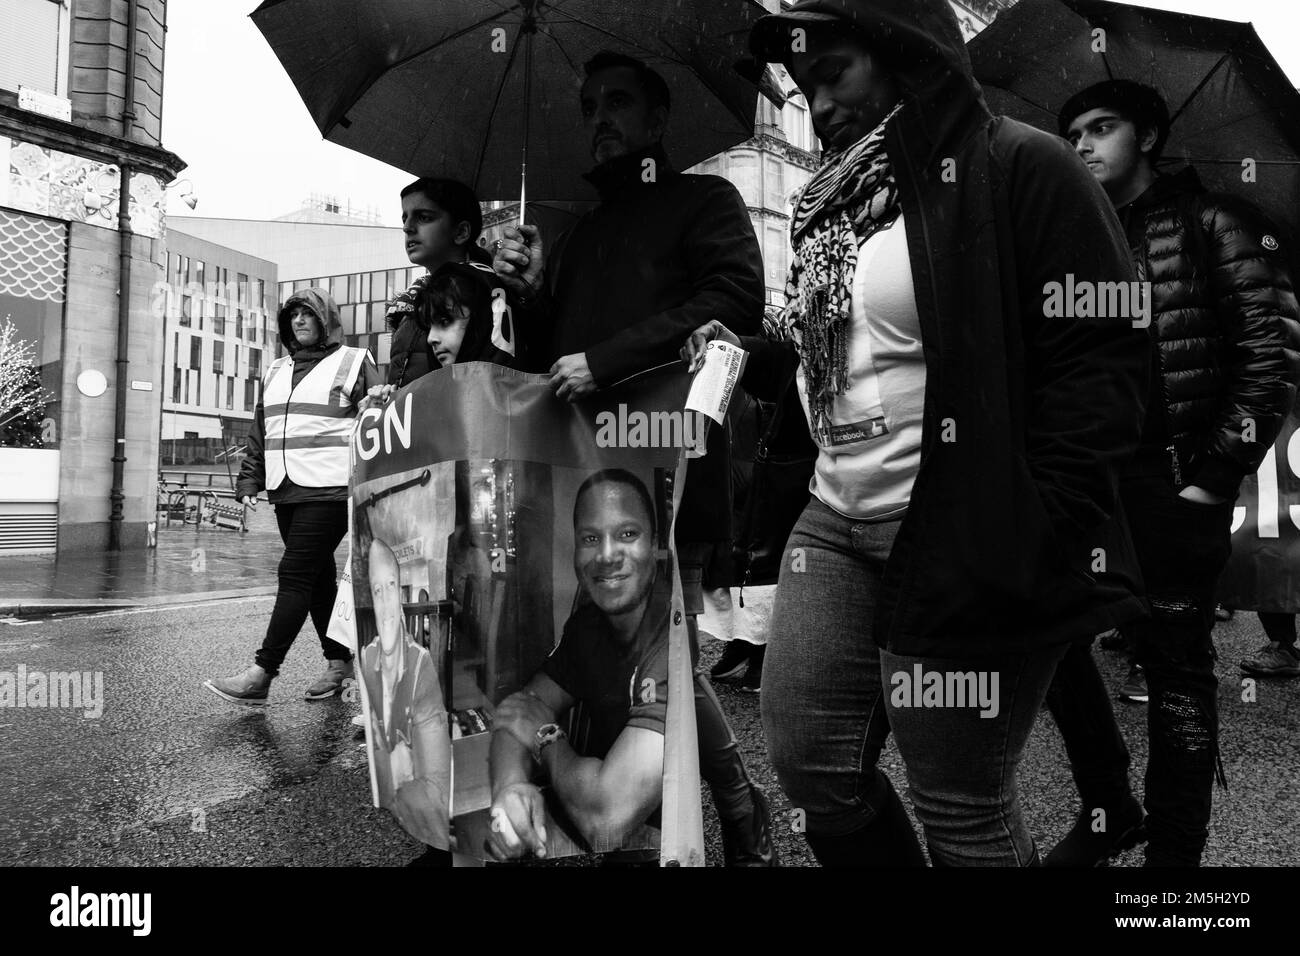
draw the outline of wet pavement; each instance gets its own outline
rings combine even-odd
[[[127,550],[120,552],[66,553],[55,556],[0,556],[0,614],[133,605],[147,605],[274,593],[276,569],[283,548],[270,504],[263,502],[249,512],[247,533],[174,521],[169,527],[160,521],[156,548]],[[344,542],[335,555],[340,570],[348,549]]]
[[[95,614],[0,622],[0,669],[102,671],[104,712],[97,719],[61,709],[0,708],[0,864],[139,865],[401,865],[422,850],[385,812],[371,808],[365,757],[350,719],[359,706],[341,699],[307,703],[299,696],[323,664],[315,636],[304,632],[290,654],[267,708],[243,709],[202,690],[202,680],[247,667],[270,613],[271,597],[253,596],[194,605],[152,605]],[[1224,759],[1230,789],[1217,791],[1207,865],[1297,865],[1300,856],[1300,680],[1257,682],[1255,700],[1245,701],[1235,662],[1263,640],[1255,615],[1244,613],[1217,628]],[[1035,729],[1021,773],[1022,801],[1035,836],[1045,850],[1063,836],[1075,817],[1077,802],[1058,734],[1045,714]],[[772,800],[782,860],[788,865],[811,865],[806,844],[788,822],[790,809],[767,759],[756,697],[723,686],[718,693],[735,726],[750,771]],[[1114,704],[1132,751],[1134,787],[1140,792],[1145,759],[1145,705]],[[1107,684],[1117,687],[1127,669],[1121,654],[1096,650]],[[721,844],[707,793],[704,797],[709,863],[719,862]],[[905,794],[906,775],[892,741],[881,764]],[[722,646],[710,640],[702,650],[701,667],[711,666]],[[1126,853],[1119,865],[1140,865],[1141,850]]]

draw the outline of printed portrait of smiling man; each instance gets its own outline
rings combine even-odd
[[[564,625],[562,638],[524,689],[502,701],[494,716],[490,759],[493,827],[488,849],[496,859],[518,858],[528,853],[544,858],[547,851],[547,785],[553,812],[563,813],[589,850],[603,852],[621,848],[645,824],[655,825],[661,800],[668,677],[668,575],[661,579],[656,570],[656,519],[652,499],[641,479],[622,469],[606,469],[589,476],[579,489],[574,504],[574,569],[580,588],[579,603]],[[582,716],[568,732],[558,723],[580,703]]]

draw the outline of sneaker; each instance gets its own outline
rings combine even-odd
[[[1119,698],[1128,702],[1141,703],[1148,703],[1149,695],[1145,674],[1141,665],[1133,664],[1127,678],[1118,691]]]
[[[265,705],[272,677],[260,666],[255,664],[241,673],[224,678],[211,679],[205,682],[203,686],[210,691],[231,702],[244,705]]]
[[[1119,809],[1107,811],[1106,830],[1098,833],[1094,828],[1096,819],[1092,810],[1085,808],[1063,840],[1049,853],[1044,862],[1044,866],[1077,867],[1099,867],[1108,865],[1110,859],[1146,840],[1145,821],[1143,810],[1131,793]]]
[[[738,677],[749,662],[753,647],[749,642],[741,640],[730,640],[727,644],[720,658],[710,671],[711,680],[724,681]]]
[[[1216,604],[1214,615],[1216,621],[1226,621],[1231,619],[1235,613],[1234,609],[1228,608],[1221,604]]]
[[[762,673],[765,654],[765,646],[756,646],[751,653],[749,666],[739,685],[739,690],[743,692],[754,693],[758,694],[761,690]]]
[[[1283,677],[1300,676],[1300,655],[1293,648],[1276,641],[1270,641],[1265,644],[1251,657],[1241,660],[1240,667],[1242,672],[1258,676],[1271,677]]]
[[[324,673],[312,684],[308,687],[304,694],[306,700],[319,700],[328,698],[339,692],[345,680],[353,678],[354,672],[353,662],[349,660],[330,660]]]

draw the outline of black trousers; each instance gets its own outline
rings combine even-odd
[[[337,569],[333,554],[347,531],[347,502],[321,501],[275,505],[276,518],[285,549],[278,567],[278,593],[263,644],[256,654],[256,662],[274,677],[309,615],[315,627],[325,656],[329,660],[350,660],[352,655],[347,648],[325,636],[337,593]]]
[[[1135,659],[1145,669],[1149,692],[1148,715],[1149,754],[1143,803],[1148,814],[1147,865],[1198,866],[1207,837],[1218,752],[1217,684],[1213,638],[1216,582],[1230,555],[1231,501],[1216,505],[1196,504],[1178,496],[1172,482],[1158,476],[1122,480],[1120,490],[1150,602],[1152,617],[1124,628],[1132,640]],[[1073,647],[1059,666],[1047,702],[1062,734],[1085,808],[1114,807],[1127,791],[1128,752],[1115,724],[1108,694],[1087,647]]]

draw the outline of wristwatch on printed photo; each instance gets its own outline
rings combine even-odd
[[[544,724],[537,729],[535,737],[534,756],[540,764],[544,749],[556,741],[567,738],[566,732],[556,723],[552,722]]]

